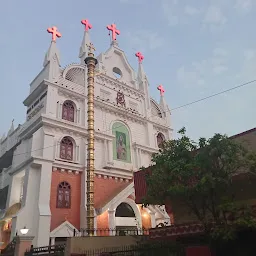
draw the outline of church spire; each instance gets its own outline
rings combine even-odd
[[[160,84],[157,88],[160,92],[160,100],[159,104],[162,109],[166,112],[170,111],[169,110],[169,108],[166,102],[164,95],[165,90],[163,86],[161,85]],[[167,112],[166,114],[168,114]]]
[[[47,66],[48,63],[54,61],[60,68],[60,56],[59,51],[56,46],[56,40],[57,36],[59,38],[61,37],[61,33],[59,32],[58,31],[57,27],[53,26],[52,28],[48,28],[47,31],[47,32],[52,34],[52,40],[49,48],[45,56],[44,62],[43,65],[44,67]]]
[[[8,135],[12,133],[14,130],[14,120],[13,118],[11,126],[8,132]]]
[[[138,82],[143,82],[145,80],[146,76],[145,71],[144,73],[144,69],[142,63],[142,62],[144,58],[144,57],[141,52],[137,52],[135,55],[138,59],[139,64],[138,73]]]
[[[83,39],[81,44],[79,53],[79,57],[81,61],[81,64],[85,64],[84,63],[85,58],[88,56],[88,46],[91,43],[89,33],[89,29],[93,28],[92,27],[92,25],[90,24],[88,19],[86,19],[81,21],[81,24],[83,24],[85,28],[84,33]]]

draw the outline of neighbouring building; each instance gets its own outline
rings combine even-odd
[[[90,42],[87,23],[79,53],[80,62],[76,64],[71,64],[63,68],[60,64],[60,54],[56,45],[56,37],[62,36],[55,31],[55,35],[45,56],[42,69],[30,85],[30,93],[23,102],[27,109],[26,121],[15,129],[13,123],[7,135],[0,140],[0,221],[1,225],[0,240],[6,245],[24,226],[29,229],[28,236],[34,236],[33,246],[43,246],[56,243],[63,238],[72,236],[74,229],[86,228],[86,183],[87,115],[87,71],[84,61],[88,52],[87,46]],[[138,72],[131,67],[124,52],[119,48],[117,40],[112,40],[111,44],[107,51],[98,55],[97,73],[95,80],[95,228],[110,228],[139,227],[150,228],[164,222],[170,223],[170,218],[164,208],[159,206],[151,206],[143,210],[135,201],[133,173],[143,166],[148,166],[151,161],[151,155],[158,151],[158,146],[163,140],[171,138],[170,117],[169,109],[165,101],[162,88],[159,104],[149,96],[149,84],[143,68],[140,54]],[[54,27],[47,31],[54,33]]]
[[[172,205],[166,205],[166,210],[171,218],[172,225],[170,226],[152,229],[150,232],[150,237],[158,239],[162,238],[166,239],[168,237],[175,239],[180,238],[186,236],[192,236],[203,233],[203,226],[199,223],[197,218],[191,212],[188,206],[177,201],[176,201],[174,197],[171,201],[175,201],[175,208],[172,207]],[[253,213],[256,214],[256,174],[251,173],[246,170],[240,170],[233,178],[233,190],[231,191],[235,197],[236,202],[252,207]],[[135,201],[138,205],[143,203],[143,198],[147,194],[146,173],[150,172],[150,168],[134,173],[135,195]],[[249,152],[256,152],[256,128],[254,128],[230,137],[231,139],[244,146],[245,149]]]

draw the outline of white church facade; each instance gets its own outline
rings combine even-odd
[[[88,27],[84,33],[79,55],[80,60],[78,64],[71,64],[63,69],[60,64],[60,54],[57,48],[56,40],[52,40],[44,61],[42,70],[30,84],[30,93],[23,103],[27,108],[26,121],[15,129],[12,125],[7,135],[0,140],[0,240],[6,245],[24,226],[29,229],[28,235],[34,237],[33,246],[43,246],[56,243],[56,238],[73,236],[73,229],[78,231],[82,228],[86,228],[86,170],[87,126],[87,71],[84,61],[88,53],[87,45],[90,41]],[[163,140],[171,138],[171,127],[169,110],[162,93],[159,104],[149,96],[149,84],[140,60],[137,73],[130,65],[124,53],[119,47],[117,41],[113,40],[108,50],[97,56],[98,63],[96,67],[95,86],[95,178],[94,182],[95,196],[95,228],[100,229],[106,228],[129,227],[150,228],[164,222],[170,223],[170,217],[163,207],[150,206],[145,209],[135,203],[133,173],[143,166],[149,166],[152,154],[158,151],[159,145]],[[126,208],[128,215],[122,215]]]

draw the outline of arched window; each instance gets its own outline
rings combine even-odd
[[[74,104],[72,101],[65,101],[63,105],[62,112],[62,119],[72,122],[74,122],[75,109]]]
[[[71,188],[70,184],[64,181],[59,184],[57,190],[57,208],[70,208],[71,206]]]
[[[135,218],[135,214],[132,208],[129,204],[125,203],[122,203],[116,208],[115,217],[130,217]]]
[[[127,128],[124,124],[120,122],[115,122],[117,123],[114,123],[112,128],[112,132],[115,137],[115,138],[113,141],[113,159],[116,160],[130,163],[131,161],[130,143],[130,139],[129,132]]]
[[[159,148],[161,148],[163,143],[165,140],[165,138],[163,134],[159,132],[157,135],[157,144]]]
[[[60,146],[60,158],[65,160],[72,161],[73,159],[73,144],[72,140],[68,137],[64,137],[61,141]]]

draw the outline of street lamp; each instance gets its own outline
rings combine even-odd
[[[26,235],[28,233],[29,229],[28,228],[27,229],[25,225],[24,228],[20,229],[20,231],[22,235]]]

